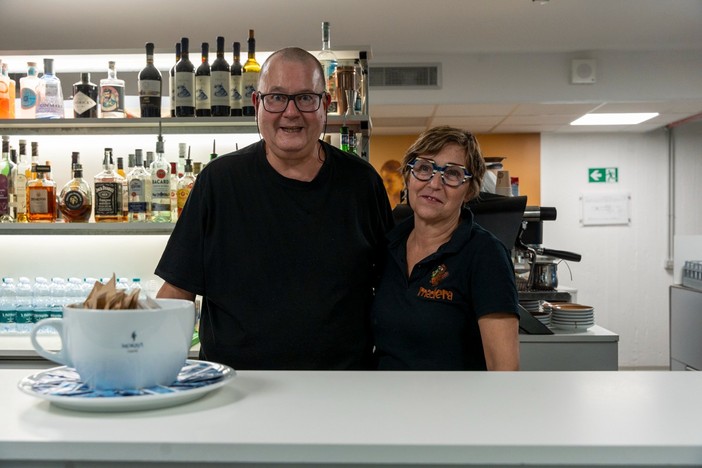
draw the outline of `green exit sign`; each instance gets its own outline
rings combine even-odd
[[[588,168],[588,183],[618,183],[618,168],[614,167],[609,167],[607,168]]]

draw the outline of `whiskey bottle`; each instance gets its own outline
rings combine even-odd
[[[255,116],[255,109],[252,100],[253,94],[258,90],[258,81],[261,68],[255,57],[255,46],[254,29],[249,29],[248,48],[248,58],[243,67],[242,86],[244,91],[243,96],[242,111],[244,116]]]
[[[192,162],[190,158],[187,158],[185,166],[185,174],[178,180],[177,187],[177,213],[180,218],[181,214],[195,181],[193,170]]]
[[[175,71],[177,64],[180,60],[181,56],[181,43],[177,42],[175,45],[175,64],[171,68],[169,72],[169,87],[170,109],[170,113],[171,117],[175,117],[176,113],[175,114],[176,104],[175,102],[176,90]]]
[[[53,59],[47,58],[44,61],[44,74],[39,80],[36,110],[36,118],[41,119],[49,119],[64,118],[64,109],[63,94],[60,80],[53,72]]]
[[[16,172],[16,166],[9,158],[10,151],[9,144],[9,136],[2,136],[2,159],[0,159],[0,223],[15,222],[13,210],[14,186],[13,178]]]
[[[195,73],[195,98],[196,116],[211,116],[211,108],[210,91],[211,83],[210,66],[208,61],[209,53],[209,45],[207,42],[203,42],[201,46],[201,63],[198,67]]]
[[[122,222],[122,201],[123,179],[114,169],[111,148],[105,148],[104,153],[103,170],[94,177],[94,187],[95,201],[94,206],[95,222]]]
[[[135,158],[135,165],[128,175],[128,185],[129,195],[128,210],[129,208],[128,219],[129,222],[143,222],[147,221],[148,205],[150,201],[151,189],[151,179],[149,174],[143,166],[143,157],[141,149],[136,151]]]
[[[90,82],[90,73],[81,73],[81,81],[77,82],[73,85],[73,110],[74,118],[98,118],[98,86],[95,84]]]
[[[138,91],[140,107],[140,117],[161,117],[162,78],[161,73],[154,65],[154,44],[150,42],[145,44],[146,54],[146,65],[140,72],[138,76]]]
[[[213,62],[210,69],[210,79],[211,83],[210,92],[211,116],[230,116],[230,110],[229,94],[230,88],[230,67],[224,56],[224,37],[218,35],[217,40],[216,58]]]
[[[28,222],[54,222],[56,218],[56,189],[55,182],[50,179],[51,168],[48,160],[46,165],[37,165],[35,169],[36,173],[36,178],[29,181],[27,185],[27,190]]]
[[[169,176],[170,170],[170,166],[164,155],[164,141],[160,133],[156,145],[156,158],[150,167],[151,186],[151,218],[152,222],[171,222],[170,180]]]
[[[73,223],[74,222],[88,222],[92,213],[92,195],[89,184],[83,178],[83,174],[82,165],[78,163],[73,168],[73,177],[62,189],[59,195],[59,209],[65,222]]]
[[[243,67],[240,61],[240,48],[241,46],[239,42],[233,42],[233,61],[230,70],[230,91],[229,95],[230,99],[231,116],[243,116],[242,105],[242,98],[243,88],[242,79]]]
[[[189,58],[189,39],[184,36],[181,40],[181,57],[175,68],[175,101],[176,117],[191,117],[195,115],[195,70],[193,65]]]
[[[27,215],[26,192],[27,183],[31,178],[31,166],[26,151],[26,140],[19,140],[19,158],[17,166],[15,170],[14,184],[15,200],[15,217],[16,222],[28,222]]]
[[[37,93],[38,93],[39,81],[36,62],[27,62],[28,69],[27,76],[20,78],[20,108],[18,114],[18,118],[29,119],[36,117]]]
[[[100,94],[99,98],[100,104],[100,116],[104,118],[125,118],[125,81],[117,78],[116,65],[114,61],[108,61],[108,77],[100,80]]]
[[[337,59],[336,54],[332,51],[330,43],[330,23],[326,21],[322,23],[322,48],[317,57],[323,67],[327,93],[331,96],[331,103],[329,107],[329,113],[338,113],[338,103],[336,93],[336,81],[335,74],[337,66]]]

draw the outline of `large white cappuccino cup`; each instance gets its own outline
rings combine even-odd
[[[193,302],[179,299],[157,299],[161,309],[115,310],[86,309],[74,304],[63,307],[63,318],[50,318],[42,320],[33,327],[30,337],[33,346],[37,353],[45,358],[76,369],[82,381],[92,389],[108,390],[145,388],[157,385],[169,385],[175,381],[179,372],[184,365],[190,348],[195,321],[195,311]],[[37,340],[37,331],[43,327],[50,327],[57,331],[62,345],[59,351],[46,350]]]

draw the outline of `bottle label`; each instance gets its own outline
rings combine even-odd
[[[83,208],[85,202],[85,198],[83,193],[77,190],[71,190],[65,193],[64,200],[64,204],[68,210],[73,211],[77,211]]]
[[[141,97],[160,97],[161,89],[161,82],[157,80],[139,80],[138,85],[138,95]]]
[[[129,213],[146,213],[147,209],[146,196],[146,186],[145,181],[138,179],[132,179],[129,183],[129,196],[128,209]]]
[[[152,212],[165,211],[170,212],[171,207],[170,198],[170,181],[168,177],[168,172],[164,169],[158,169],[152,177]]]
[[[18,170],[15,179],[15,198],[17,213],[26,213],[26,191],[27,177]]]
[[[102,85],[100,92],[100,105],[102,113],[124,113],[124,87],[112,85]]]
[[[194,91],[195,83],[195,78],[193,72],[175,72],[175,103],[176,107],[194,107],[195,105]]]
[[[78,114],[82,114],[97,106],[97,102],[95,101],[89,96],[79,91],[79,92],[75,94],[73,100],[73,104],[74,112]]]
[[[242,75],[232,75],[230,83],[230,107],[233,109],[242,109],[242,92],[243,90]]]
[[[177,193],[177,205],[179,212],[182,210],[187,200],[192,188],[192,183],[184,187],[178,188]]]
[[[120,198],[122,187],[120,183],[112,182],[95,182],[95,216],[116,216],[120,214],[121,208]]]
[[[49,191],[41,187],[35,189],[31,187],[29,189],[29,209],[30,213],[35,214],[49,214]]]
[[[242,75],[242,79],[243,97],[246,101],[248,106],[251,101],[253,94],[257,91],[259,75],[259,72],[247,72]]]
[[[196,90],[195,97],[196,109],[203,109],[210,110],[210,76],[195,76],[195,86]]]
[[[37,101],[37,95],[34,89],[30,88],[22,88],[21,91],[21,108],[24,110],[28,110],[36,107]]]
[[[212,106],[230,106],[230,101],[229,93],[230,87],[230,73],[227,71],[211,71],[211,85],[210,100]]]
[[[0,215],[9,214],[9,179],[5,174],[0,174]]]

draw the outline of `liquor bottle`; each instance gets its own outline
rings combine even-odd
[[[35,118],[36,114],[37,97],[39,82],[38,74],[35,62],[27,62],[28,69],[27,76],[20,78],[20,108],[18,114],[18,118],[24,118],[26,119]]]
[[[151,164],[153,163],[154,159],[154,152],[152,151],[147,151],[146,153],[145,168],[146,168],[148,172],[150,172]]]
[[[192,159],[188,158],[185,165],[185,174],[178,180],[177,187],[177,213],[179,217],[195,182],[195,177],[193,173]]]
[[[169,176],[170,168],[169,164],[164,155],[164,142],[160,131],[156,145],[156,158],[150,167],[150,175],[152,188],[151,197],[151,218],[152,222],[171,222],[170,181]]]
[[[10,108],[14,101],[10,102],[10,79],[6,74],[7,66],[0,59],[0,119],[6,119],[10,118]]]
[[[212,63],[210,71],[210,79],[211,83],[210,92],[211,116],[230,116],[230,110],[229,94],[230,86],[230,67],[224,56],[224,37],[218,35],[217,40],[216,58]]]
[[[177,178],[183,177],[185,164],[186,156],[189,150],[188,149],[187,143],[179,143],[178,147],[179,149],[178,153],[177,170]]]
[[[191,117],[195,115],[195,97],[194,93],[195,87],[195,71],[194,66],[189,59],[189,39],[184,36],[181,40],[181,57],[175,68],[175,101],[176,117]]]
[[[94,177],[94,192],[95,196],[94,211],[95,222],[122,222],[122,198],[123,182],[122,178],[114,169],[111,148],[104,148],[103,170]]]
[[[82,72],[80,81],[73,84],[73,104],[74,118],[98,118],[98,86],[90,81],[90,73]]]
[[[27,214],[26,193],[26,188],[28,180],[31,180],[31,168],[26,151],[26,140],[19,140],[19,160],[15,171],[14,182],[15,204],[15,222],[28,222]]]
[[[3,80],[7,83],[7,107],[0,102],[0,115],[6,111],[6,116],[2,118],[14,119],[15,117],[16,84],[14,80],[9,77],[7,63],[2,63],[2,76]],[[0,90],[0,94],[4,95],[4,91]]]
[[[322,48],[317,57],[323,67],[327,93],[331,96],[331,103],[329,107],[329,113],[338,113],[338,104],[336,94],[336,85],[335,74],[337,66],[337,58],[335,53],[331,50],[330,39],[330,23],[325,21],[326,22],[322,22]]]
[[[34,171],[35,166],[39,164],[38,146],[38,142],[31,142],[31,162],[30,160],[31,174],[32,178],[36,178],[35,169]]]
[[[255,109],[252,102],[253,94],[257,91],[260,72],[261,68],[255,57],[255,46],[254,29],[249,29],[248,48],[248,58],[243,67],[242,86],[244,91],[243,96],[242,111],[244,116],[255,116]]]
[[[233,42],[233,60],[230,71],[230,100],[231,116],[243,116],[242,105],[243,84],[242,81],[243,67],[240,61],[240,48],[241,46],[239,42]]]
[[[135,159],[135,154],[131,153],[128,156],[127,171],[127,175],[133,170],[136,164]]]
[[[348,138],[349,152],[357,155],[357,145],[356,134],[354,130],[349,129],[348,132]]]
[[[108,61],[108,77],[100,80],[100,116],[103,118],[125,118],[125,81],[117,78],[116,65],[114,61]]]
[[[141,150],[137,150],[135,157],[135,166],[128,174],[129,200],[128,206],[129,210],[128,217],[128,222],[143,222],[147,221],[148,205],[150,201],[151,191],[151,177],[144,167],[143,155]]]
[[[81,164],[77,163],[73,168],[73,177],[61,190],[59,196],[59,209],[65,222],[71,223],[76,222],[88,222],[92,213],[92,193],[89,185],[83,177],[83,170]]]
[[[51,168],[48,160],[46,165],[37,165],[35,168],[36,174],[36,178],[29,181],[27,185],[27,192],[28,218],[29,222],[54,222],[56,218],[56,185],[54,181],[50,179]]]
[[[207,42],[203,42],[201,48],[201,63],[198,67],[195,73],[195,96],[196,116],[211,116],[211,111],[210,109],[211,105],[210,93],[211,83],[210,66],[208,61],[209,55],[209,45]]]
[[[0,159],[0,223],[14,222],[15,219],[13,211],[14,185],[13,177],[16,171],[16,166],[9,158],[10,151],[9,144],[9,136],[2,136],[2,159]]]
[[[347,126],[343,125],[340,128],[340,150],[348,152],[349,150],[349,130]]]
[[[122,177],[126,177],[126,174],[124,170],[124,158],[122,157],[117,157],[117,168],[116,172]]]
[[[176,222],[178,218],[177,199],[177,191],[178,181],[177,166],[175,162],[170,162],[169,189],[169,195],[171,218],[171,222]]]
[[[44,74],[39,80],[36,110],[36,118],[41,119],[49,119],[64,118],[64,107],[63,96],[60,79],[53,73],[53,59],[44,58]]]
[[[140,117],[161,117],[161,111],[162,81],[162,76],[160,72],[154,65],[154,44],[150,42],[145,44],[146,54],[146,65],[140,72],[138,76],[138,91],[140,107]]]
[[[181,43],[177,42],[175,45],[175,63],[171,68],[169,72],[170,112],[171,118],[176,116],[175,108],[176,109],[175,99],[176,93],[176,88],[175,71],[177,64],[180,60],[181,56]]]
[[[193,162],[193,175],[196,179],[202,169],[202,162],[197,161],[199,162]]]

